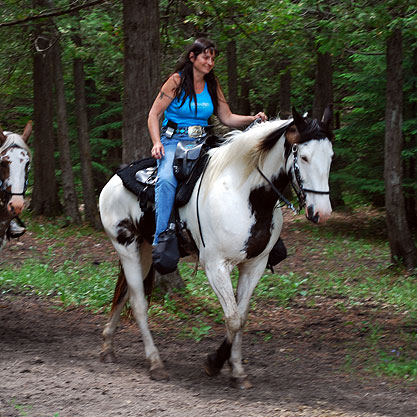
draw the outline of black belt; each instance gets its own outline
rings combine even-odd
[[[175,133],[188,134],[189,137],[193,137],[197,138],[205,135],[209,129],[210,129],[214,126],[197,126],[199,125],[191,126],[179,126],[169,120],[167,125],[161,129],[162,133],[166,135],[170,139]]]

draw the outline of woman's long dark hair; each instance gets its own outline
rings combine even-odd
[[[187,50],[174,69],[174,73],[180,72],[181,76],[181,81],[175,92],[175,96],[178,100],[183,92],[184,92],[181,105],[183,105],[189,96],[196,104],[196,113],[197,111],[197,100],[194,87],[193,70],[193,64],[189,57],[190,53],[193,52],[195,58],[201,53],[208,51],[213,52],[217,55],[216,45],[211,40],[204,38],[197,38],[194,42]],[[212,100],[215,114],[217,114],[218,102],[218,82],[212,69],[209,73],[204,76],[210,96]]]

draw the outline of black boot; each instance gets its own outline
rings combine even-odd
[[[272,249],[269,255],[267,264],[267,268],[269,268],[270,269],[273,274],[274,272],[273,266],[277,265],[279,263],[287,257],[287,251],[282,239],[280,237]]]

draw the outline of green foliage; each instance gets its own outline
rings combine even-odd
[[[379,206],[384,204],[384,182],[383,178],[385,113],[385,45],[387,38],[394,29],[401,28],[404,36],[404,163],[412,166],[416,153],[417,120],[416,115],[417,46],[415,5],[410,1],[370,2],[366,0],[351,2],[320,2],[309,0],[294,2],[287,0],[259,2],[252,0],[225,0],[221,2],[188,0],[181,3],[164,0],[160,2],[162,63],[161,82],[168,76],[185,46],[196,36],[207,35],[217,42],[220,52],[216,65],[216,73],[226,94],[228,89],[227,46],[232,39],[236,42],[239,95],[244,96],[244,84],[249,86],[248,98],[252,112],[269,109],[273,118],[279,113],[280,76],[287,70],[291,72],[292,104],[302,111],[311,111],[314,97],[314,84],[317,52],[332,54],[334,106],[340,117],[341,127],[336,133],[336,156],[331,179],[338,201],[349,205],[367,202]],[[122,2],[108,2],[80,11],[79,16],[63,15],[55,18],[62,54],[69,117],[72,158],[76,182],[80,185],[80,165],[76,126],[72,63],[75,58],[81,58],[85,66],[92,157],[97,190],[101,189],[103,182],[121,162],[123,79],[123,31]],[[20,25],[0,28],[0,43],[5,60],[0,66],[0,123],[6,129],[20,131],[32,114],[32,46],[29,25]],[[28,0],[12,1],[1,1],[2,22],[13,21],[39,13]],[[403,182],[408,197],[417,189],[412,168],[405,171]],[[54,5],[60,9],[69,5],[64,0],[57,0]],[[81,35],[82,45],[75,45],[73,33]],[[59,161],[57,157],[56,166],[59,175]]]

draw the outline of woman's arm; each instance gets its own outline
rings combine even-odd
[[[260,117],[263,121],[267,120],[267,116],[262,112],[260,112],[253,116],[251,115],[245,116],[232,113],[221,88],[218,83],[218,105],[217,114],[221,122],[227,126],[233,128],[238,128],[245,127]]]
[[[155,159],[159,159],[165,155],[163,146],[160,140],[160,129],[159,122],[163,114],[174,98],[175,91],[180,82],[180,75],[177,73],[171,75],[161,88],[159,95],[155,100],[150,110],[148,117],[148,128],[153,145],[152,151],[152,155]]]

